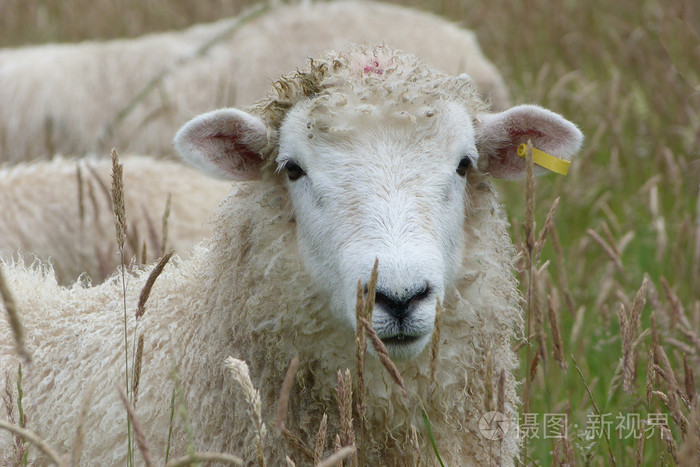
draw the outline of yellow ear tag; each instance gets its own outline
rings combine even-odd
[[[533,155],[533,160],[536,164],[559,174],[566,175],[571,161],[564,160],[549,154],[534,147],[531,147]],[[518,146],[517,152],[518,156],[525,158],[527,151],[527,144],[524,143]]]

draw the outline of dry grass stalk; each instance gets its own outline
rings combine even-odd
[[[194,465],[203,462],[216,462],[228,465],[243,466],[243,460],[236,456],[230,454],[211,452],[195,452],[195,453],[177,458],[167,463],[165,467],[182,467]]]
[[[617,288],[616,293],[616,295],[621,304],[624,305],[625,309],[627,310],[631,310],[632,306],[632,304],[628,298],[626,294],[621,288]]]
[[[26,362],[31,362],[31,357],[24,344],[24,332],[20,317],[15,302],[8,285],[0,267],[0,297],[2,298],[14,339],[16,351]]]
[[[154,284],[175,252],[172,250],[162,257],[150,273],[145,284],[140,293],[136,314],[136,318],[139,319],[145,312],[145,305],[150,295]]]
[[[87,420],[92,398],[95,388],[95,384],[91,383],[86,392],[84,398],[81,408],[71,453],[71,466],[80,466],[80,458],[82,454],[84,437],[84,427]]]
[[[690,415],[689,428],[688,433],[678,454],[678,465],[687,466],[695,466],[700,465],[700,406],[696,403],[694,406]]]
[[[699,190],[697,199],[696,210],[696,222],[694,247],[693,264],[693,282],[697,284],[700,280],[700,192]]]
[[[59,467],[67,467],[68,465],[57,452],[35,433],[31,431],[12,424],[3,420],[0,420],[0,429],[6,430],[15,435],[32,444],[40,451],[49,458],[50,461]]]
[[[324,452],[327,429],[327,416],[324,412],[324,414],[321,421],[319,427],[314,448],[314,454],[313,458],[314,466],[318,464],[322,461]]]
[[[604,306],[607,306],[606,302],[612,290],[615,286],[616,282],[613,277],[607,275],[602,282],[599,288],[597,297],[595,303],[596,309],[600,309]]]
[[[602,417],[601,412],[596,403],[589,385],[586,381],[580,368],[575,358],[572,353],[571,357],[575,368],[581,379],[583,383],[594,410],[598,417]],[[607,430],[601,430],[607,445],[610,461],[612,465],[616,465],[615,458],[611,446],[609,436]]]
[[[144,339],[144,335],[140,333],[138,340],[133,372],[132,385],[132,395],[134,406],[138,399],[140,378],[143,358]]]
[[[364,452],[363,448],[364,444],[364,418],[366,410],[366,402],[365,361],[367,346],[366,336],[362,325],[359,320],[365,316],[365,304],[363,287],[361,281],[358,279],[356,303],[356,334],[355,338],[356,352],[356,368],[357,384],[356,388],[357,396],[357,405],[359,426],[358,427],[358,442],[360,447],[359,454],[359,465],[364,465]]]
[[[532,148],[532,143],[528,139],[526,153],[526,173],[525,196],[526,200],[524,229],[525,245],[525,259],[528,273],[527,278],[527,291],[526,298],[527,304],[526,331],[526,335],[531,336],[531,324],[533,304],[535,293],[535,267],[533,254],[535,243],[534,237],[535,233],[535,191],[534,162]],[[523,412],[529,412],[530,386],[531,379],[526,377],[523,386]],[[526,362],[530,363],[530,344],[526,349]],[[527,457],[527,446],[525,446],[524,457]]]
[[[554,449],[552,462],[552,466],[575,466],[574,448],[571,439],[568,437],[561,437],[558,439]]]
[[[623,388],[625,392],[630,393],[634,389],[633,385],[636,374],[636,369],[635,360],[633,356],[632,343],[634,336],[633,326],[630,322],[630,319],[627,314],[624,305],[620,304],[618,315],[619,316],[622,344],[622,349],[621,366],[623,374]]]
[[[442,316],[444,309],[438,297],[436,304],[436,310],[433,333],[431,337],[430,350],[430,377],[431,387],[435,382],[435,378],[441,335],[441,330]]]
[[[560,242],[557,230],[555,225],[552,225],[550,235],[556,256],[557,275],[559,276],[559,289],[564,292],[564,297],[569,313],[573,315],[575,308],[574,300],[569,288],[568,276],[564,252]]]
[[[525,237],[525,242],[526,250],[532,263],[535,244],[535,190],[534,163],[532,151],[532,144],[529,139],[527,143],[526,162],[526,198],[525,221],[524,227]]]
[[[386,348],[374,329],[368,321],[364,319],[360,320],[367,333],[380,361],[384,366],[394,381],[402,390],[403,397],[407,398],[408,396],[400,373],[391,359]]]
[[[622,357],[619,361],[614,374],[611,380],[608,391],[608,399],[607,397],[608,404],[611,400],[615,392],[619,387],[622,381],[623,377],[623,368],[624,366]]]
[[[15,402],[14,398],[13,385],[11,381],[9,371],[5,370],[5,388],[2,397],[3,403],[5,407],[7,415],[7,421],[13,425],[17,424],[22,428],[26,428],[26,414],[23,414],[21,410],[18,417],[20,420],[16,423],[14,414]],[[14,437],[11,456],[6,456],[2,459],[9,465],[20,465],[23,459],[27,454],[29,444],[24,442],[21,437],[16,435]],[[20,395],[18,394],[17,406],[21,407],[19,401]]]
[[[537,369],[539,365],[541,352],[539,346],[538,349],[534,356],[530,365],[529,376],[529,380],[530,382],[534,381],[537,371]]]
[[[608,243],[614,251],[618,258],[621,254],[621,253],[617,246],[617,242],[616,242],[613,234],[607,222],[603,221],[601,223],[601,227]]]
[[[356,453],[356,447],[353,445],[349,446],[346,446],[339,449],[337,451],[322,462],[315,467],[332,467],[338,464],[344,460],[352,456]]]
[[[662,439],[666,442],[667,449],[673,458],[675,465],[683,465],[678,463],[678,448],[676,443],[673,437],[669,426],[666,420],[662,418],[661,421],[662,427],[661,425],[660,435]]]
[[[111,153],[112,163],[112,183],[111,196],[115,221],[117,240],[120,251],[123,252],[127,230],[124,193],[123,174],[123,165],[119,163],[119,157],[116,149],[113,148]]]
[[[650,315],[650,324],[652,339],[652,351],[655,352],[655,349],[660,346],[660,343],[658,329],[656,322],[656,316],[653,310]]]
[[[635,463],[636,467],[641,467],[643,461],[644,445],[646,436],[639,436],[637,442],[635,452]],[[641,421],[641,425],[640,425],[642,433],[644,432],[644,427],[645,421]]]
[[[571,331],[570,335],[569,342],[578,342],[579,337],[581,328],[583,324],[585,315],[585,307],[581,305],[577,310],[575,314],[574,321]]]
[[[687,328],[690,327],[688,322],[685,316],[685,312],[679,298],[677,296],[672,290],[670,285],[665,277],[659,278],[670,305],[668,309],[668,313],[670,321],[670,325],[672,329],[675,329],[680,322]]]
[[[339,369],[337,374],[338,384],[336,389],[337,393],[340,418],[340,438],[342,446],[349,446],[355,444],[355,435],[353,426],[352,411],[352,384],[350,372],[346,370],[345,374]]]
[[[566,369],[567,365],[564,359],[563,346],[563,342],[561,337],[561,333],[559,325],[558,314],[554,306],[551,296],[548,296],[547,300],[548,314],[551,329],[553,345],[553,356],[561,369]]]
[[[692,355],[696,352],[693,347],[683,342],[676,339],[669,337],[664,338],[665,343],[669,344],[677,348],[682,354]]]
[[[540,360],[545,361],[546,353],[546,334],[544,322],[544,312],[539,291],[546,287],[540,286],[541,277],[538,271],[534,271],[531,281],[533,284],[533,294],[530,299],[529,308],[530,320],[534,322],[534,328],[535,340],[537,343],[537,350]]]
[[[160,255],[163,256],[167,247],[168,235],[168,222],[170,214],[171,208],[171,193],[168,193],[165,209],[162,218],[162,233],[161,250]]]
[[[660,367],[655,367],[656,372],[661,374],[667,388],[666,396],[664,403],[668,408],[672,417],[681,429],[684,434],[688,424],[687,420],[681,411],[678,398],[681,397],[681,402],[688,402],[683,400],[683,393],[678,383],[673,369],[666,353],[661,346],[656,349],[656,357],[661,364]]]
[[[141,255],[141,264],[147,264],[148,262],[147,248],[147,244],[145,240],[142,242]]]
[[[647,297],[649,301],[652,311],[658,310],[662,309],[659,299],[657,290],[654,284],[649,275],[649,274],[645,273],[644,276],[647,282]]]
[[[290,456],[285,456],[285,460],[287,467],[296,467],[296,465],[291,458],[288,457]]]
[[[81,226],[85,225],[84,224],[85,218],[85,199],[82,172],[79,161],[76,165],[76,178],[78,197],[78,206],[79,218]]]
[[[613,262],[620,274],[624,276],[624,267],[622,263],[621,258],[616,248],[610,245],[597,233],[591,229],[587,229],[588,235],[600,245],[604,251],[610,258]]]
[[[554,226],[554,215],[557,209],[561,197],[557,197],[553,202],[547,215],[545,221],[543,228],[540,231],[537,240],[535,244],[535,258],[534,262],[537,264],[545,242],[548,235],[552,230]]]
[[[654,184],[651,188],[649,194],[650,198],[649,205],[653,220],[652,222],[657,234],[656,259],[658,263],[661,263],[665,254],[668,241],[668,236],[666,232],[664,217],[660,214],[659,205],[659,200],[658,185]]]
[[[112,166],[112,175],[111,192],[112,208],[114,216],[117,241],[120,258],[120,266],[122,288],[124,345],[125,371],[124,377],[126,390],[128,391],[130,387],[129,380],[129,361],[128,340],[127,319],[126,290],[125,257],[124,247],[127,230],[123,178],[123,165],[119,163],[119,159],[117,151],[113,148],[111,152]],[[133,457],[131,430],[131,417],[127,415],[127,446],[128,450],[127,465],[133,465]],[[96,180],[101,184],[101,179],[93,172]]]
[[[127,396],[121,388],[117,386],[118,393],[130,419],[134,431],[137,444],[141,452],[145,467],[153,465],[148,444],[146,440],[143,428],[131,404],[130,404]]]
[[[278,430],[284,430],[285,426],[284,420],[285,420],[288,409],[289,402],[292,386],[293,388],[294,379],[300,362],[298,356],[294,356],[290,362],[284,379],[282,385],[278,399],[276,415],[275,425]]]
[[[304,441],[295,434],[285,427],[282,432],[283,437],[300,453],[303,455],[308,462],[314,462],[314,452],[306,445]]]
[[[259,467],[265,467],[266,464],[264,456],[264,439],[266,435],[266,425],[262,422],[261,411],[261,400],[259,392],[254,387],[251,380],[247,363],[241,360],[229,356],[225,361],[225,365],[229,370],[232,377],[242,388],[247,401],[250,406],[251,419],[255,428],[255,432],[257,453],[257,459]]]
[[[625,360],[622,358],[620,358],[613,377],[610,384],[608,392],[608,402],[610,402],[615,391],[620,386],[623,381],[624,371],[624,364]],[[631,347],[631,351],[636,354],[637,349],[650,333],[650,329],[646,329],[639,335],[633,343]],[[636,367],[635,370],[636,373]]]
[[[492,411],[493,389],[493,381],[494,367],[492,353],[490,347],[487,351],[485,363],[484,388],[484,407],[486,412]]]
[[[501,414],[505,414],[505,381],[506,377],[505,370],[501,369],[499,376],[498,382],[497,401],[497,411],[501,413]]]
[[[414,424],[411,424],[411,456],[412,458],[409,464],[410,465],[418,467],[423,465],[422,459],[420,451],[420,445],[418,437],[418,433],[416,428]]]
[[[335,450],[336,452],[343,448],[340,440],[340,435],[338,434],[336,434],[334,446],[335,446]],[[339,467],[342,467],[343,465],[342,461],[338,461],[336,465]]]
[[[365,362],[367,346],[367,340],[365,332],[360,320],[364,319],[371,323],[376,294],[376,287],[378,279],[378,259],[376,257],[367,287],[367,292],[365,296],[361,280],[358,281],[356,300],[356,334],[355,339],[356,351],[357,399],[358,421],[358,443],[359,447],[357,460],[359,466],[364,466],[365,412],[366,414],[366,393],[365,370]]]
[[[683,357],[684,369],[684,379],[685,393],[686,397],[690,404],[693,404],[696,398],[695,387],[695,383],[693,370],[688,362],[688,354],[684,353]]]

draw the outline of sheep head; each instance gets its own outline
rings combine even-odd
[[[376,258],[380,268],[372,324],[394,359],[412,359],[420,353],[430,339],[437,302],[453,287],[462,265],[465,214],[471,195],[467,174],[474,171],[506,178],[522,178],[526,165],[517,154],[518,144],[531,140],[536,147],[567,160],[577,152],[583,139],[579,130],[561,116],[537,106],[518,106],[501,113],[486,113],[467,76],[450,77],[425,66],[413,56],[382,47],[372,49],[356,47],[344,54],[330,54],[311,63],[309,68],[278,80],[275,93],[248,112],[225,108],[196,117],[179,131],[175,138],[176,149],[188,161],[208,173],[231,179],[255,179],[266,173],[278,183],[286,183],[295,215],[299,250],[307,271],[321,290],[329,296],[333,314],[350,327],[355,325],[355,303],[358,278],[366,285]]]

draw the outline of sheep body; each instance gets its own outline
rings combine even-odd
[[[23,161],[56,153],[80,155],[89,152],[105,154],[113,147],[125,152],[165,156],[172,156],[170,140],[175,131],[192,116],[210,109],[229,105],[246,106],[263,97],[272,79],[302,63],[304,59],[327,49],[337,49],[350,42],[386,43],[421,56],[438,68],[453,75],[464,71],[471,75],[480,91],[491,97],[496,108],[505,108],[508,103],[508,94],[498,70],[481,53],[474,34],[433,15],[403,7],[370,2],[339,1],[306,5],[259,7],[239,17],[192,27],[183,31],[147,35],[137,39],[46,45],[0,50],[0,154],[0,161]]]
[[[59,283],[70,284],[84,271],[95,281],[100,281],[112,274],[120,262],[116,241],[110,187],[111,160],[102,158],[67,159],[59,157],[51,161],[36,162],[3,167],[0,172],[0,256],[7,259],[21,253],[27,260],[35,256],[45,261],[50,260]],[[179,252],[187,252],[197,242],[212,233],[209,218],[231,189],[231,183],[212,179],[182,164],[140,156],[126,156],[122,158],[126,166],[124,175],[128,236],[125,252],[125,261],[128,266],[135,255],[140,263],[144,244],[148,258],[158,257],[163,249],[162,221],[169,194],[172,198],[167,222],[167,249],[173,248]]]
[[[514,421],[518,409],[513,372],[518,363],[510,341],[523,336],[520,299],[511,269],[513,251],[504,214],[488,177],[504,164],[509,175],[521,161],[514,150],[525,137],[558,157],[569,159],[580,148],[581,133],[562,117],[534,106],[520,106],[498,114],[473,115],[481,108],[468,80],[431,70],[412,56],[381,47],[371,49],[359,47],[340,54],[330,53],[277,82],[277,94],[246,113],[229,108],[197,117],[179,131],[174,143],[182,154],[207,169],[207,162],[234,178],[260,179],[242,186],[221,205],[212,238],[196,246],[189,259],[172,259],[154,285],[143,317],[136,321],[134,310],[149,269],[128,274],[126,299],[122,301],[119,275],[94,288],[60,288],[41,265],[3,264],[3,271],[25,319],[27,347],[35,362],[25,368],[24,402],[27,424],[63,453],[70,450],[83,394],[92,383],[95,389],[85,427],[83,459],[99,459],[108,465],[123,463],[126,455],[126,423],[114,387],[124,384],[124,328],[130,333],[130,343],[143,334],[145,343],[137,408],[153,456],[161,462],[167,437],[174,368],[182,385],[189,429],[176,420],[171,455],[185,454],[190,436],[195,449],[235,452],[251,463],[257,454],[244,394],[228,377],[223,361],[229,355],[249,362],[253,382],[260,391],[262,418],[268,425],[264,456],[280,464],[288,454],[298,464],[309,462],[272,428],[278,390],[292,356],[298,355],[301,362],[291,394],[286,426],[303,440],[314,440],[324,413],[337,428],[336,371],[355,366],[355,332],[332,300],[348,291],[323,288],[313,255],[365,256],[366,251],[312,251],[306,248],[308,219],[299,197],[314,177],[316,190],[323,190],[323,172],[351,180],[340,193],[321,197],[313,209],[354,199],[355,185],[372,180],[373,187],[394,184],[374,170],[363,173],[373,163],[395,164],[390,175],[399,180],[408,168],[442,180],[443,189],[436,191],[420,177],[396,191],[410,203],[432,198],[430,209],[416,209],[410,215],[413,227],[427,225],[436,236],[444,225],[456,226],[458,243],[445,253],[454,263],[443,285],[433,281],[410,315],[433,316],[437,298],[445,307],[433,382],[428,349],[396,363],[410,396],[405,400],[375,358],[367,358],[367,434],[362,447],[367,465],[404,465],[414,454],[428,464],[436,464],[422,420],[421,407],[430,419],[440,455],[448,465],[513,465],[520,445],[515,427],[494,442],[479,434],[479,420],[485,412],[497,409]],[[302,176],[289,165],[295,142],[304,141],[323,152],[305,155],[325,163],[315,173],[309,159],[299,159],[310,171]],[[0,324],[0,367],[14,373],[18,362],[7,325]],[[430,151],[425,158],[399,154],[393,138],[412,139],[418,148],[430,139],[443,151]],[[383,241],[371,233],[369,247],[383,252],[378,281],[386,288],[393,266]],[[365,237],[364,230],[384,223],[369,214],[347,224],[332,216],[326,221],[357,229],[351,236]],[[376,328],[388,319],[387,297],[373,309],[372,324]],[[353,205],[363,210],[385,202],[370,194]],[[455,207],[448,220],[431,217],[442,203]],[[463,149],[479,169],[460,172]],[[342,166],[344,150],[368,165]],[[404,344],[386,344],[395,356],[397,347],[417,346],[413,339]],[[358,144],[367,135],[377,155]],[[324,450],[331,451],[335,432],[331,432]],[[431,261],[402,253],[398,259]],[[412,444],[414,428],[418,433],[418,447]],[[351,295],[358,284],[352,272]],[[3,448],[9,452],[9,437],[3,438]],[[417,230],[403,229],[413,239]],[[289,172],[289,183],[279,172]]]

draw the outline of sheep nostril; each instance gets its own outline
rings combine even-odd
[[[386,292],[378,288],[375,295],[375,304],[381,307],[385,310],[392,316],[400,320],[404,319],[409,313],[412,305],[415,306],[430,296],[432,292],[431,287],[426,283],[421,289],[398,296]]]

